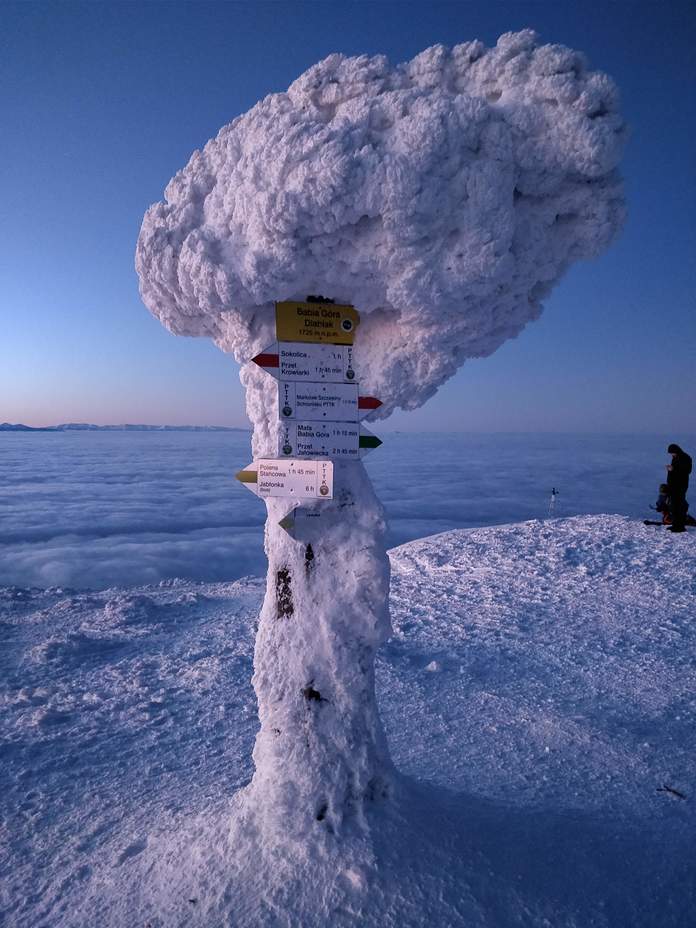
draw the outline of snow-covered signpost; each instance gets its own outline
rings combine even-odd
[[[277,460],[261,461],[236,475],[247,487],[268,500],[269,510],[266,539],[270,575],[256,649],[254,682],[259,702],[261,725],[254,754],[256,773],[247,801],[270,810],[264,822],[300,835],[320,826],[335,835],[347,814],[359,814],[363,802],[388,795],[391,768],[377,710],[374,688],[374,652],[388,632],[388,564],[382,540],[384,523],[359,459],[362,453],[381,442],[358,425],[361,412],[352,348],[360,317],[353,307],[316,300],[278,304],[275,310],[278,368],[260,361],[277,355],[268,351],[252,359],[263,371],[276,377],[284,364],[293,376],[279,381],[276,404],[266,414],[277,423]],[[362,398],[374,410],[382,404],[375,398]],[[321,356],[312,350],[318,346],[328,348]],[[298,499],[303,503],[299,515],[294,514]],[[303,410],[306,421],[292,421]]]
[[[256,772],[244,799],[261,830],[277,835],[335,834],[390,794],[393,773],[375,701],[373,670],[376,649],[389,633],[387,560],[382,509],[359,460],[360,432],[355,418],[345,462],[330,450],[341,446],[306,409],[321,402],[317,384],[360,384],[360,395],[380,398],[373,419],[422,405],[468,358],[487,356],[540,315],[543,300],[573,261],[594,256],[610,243],[623,219],[623,194],[616,171],[625,135],[614,85],[604,74],[590,71],[582,55],[560,45],[540,45],[533,31],[503,35],[492,50],[477,41],[431,48],[396,68],[383,57],[331,55],[299,77],[285,93],[272,94],[222,129],[168,184],[164,200],[147,210],[135,256],[144,303],[176,334],[209,336],[243,365],[241,375],[253,428],[252,451],[270,488],[272,467],[300,466],[301,457],[334,462],[333,500],[310,500],[291,517],[287,500],[266,492],[268,584],[257,637],[254,677],[261,723],[254,753]],[[296,311],[309,293],[329,294],[340,312],[354,305],[361,319],[342,343],[305,340],[334,319],[297,312],[276,329],[275,301],[292,301]],[[279,408],[279,384],[294,384],[291,416]],[[335,407],[356,402],[338,388],[332,401]],[[299,409],[300,386],[312,385]]]

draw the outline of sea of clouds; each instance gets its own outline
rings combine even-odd
[[[0,585],[89,588],[135,585],[177,577],[212,581],[266,573],[263,539],[265,505],[234,480],[234,473],[250,461],[248,432],[98,433],[7,433],[0,437],[3,479],[0,491]],[[555,515],[613,512],[641,519],[648,517],[667,463],[666,446],[673,436],[510,435],[402,434],[384,434],[385,444],[365,458],[366,467],[388,512],[390,546],[446,530],[548,517],[551,486],[559,489]],[[696,447],[696,436],[679,438],[687,449]]]

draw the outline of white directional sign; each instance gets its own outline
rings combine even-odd
[[[305,421],[292,421],[282,424],[279,448],[279,457],[324,457],[350,459],[357,459],[359,454],[359,426],[355,423],[340,424]]]
[[[291,537],[299,541],[312,541],[321,531],[322,524],[327,522],[322,508],[308,508],[298,505],[278,523]]]
[[[355,383],[357,378],[353,365],[354,350],[351,345],[339,345],[284,342],[278,342],[268,347],[265,351],[254,357],[252,361],[280,381],[306,381],[336,383]]]
[[[272,497],[307,499],[333,499],[333,466],[332,461],[288,460],[262,459],[252,463],[236,475],[237,479],[258,496],[265,498]]]
[[[280,419],[302,419],[312,421],[356,422],[383,404],[378,399],[368,396],[358,396],[358,384],[306,383],[299,383],[280,381],[278,385],[278,406]]]
[[[279,457],[328,457],[333,459],[356,460],[366,451],[380,445],[381,441],[366,429],[355,423],[327,423],[308,421],[289,421],[281,424],[281,432],[279,440]]]

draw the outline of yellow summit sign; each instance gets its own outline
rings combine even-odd
[[[349,305],[342,305],[325,302],[288,302],[276,302],[276,337],[280,341],[327,343],[341,345],[352,345],[360,317],[358,311]]]

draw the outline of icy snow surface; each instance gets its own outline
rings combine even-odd
[[[232,794],[252,777],[250,753],[258,723],[251,684],[254,626],[265,588],[258,578],[223,584],[176,581],[129,591],[72,594],[69,590],[4,588],[0,597],[1,804],[3,829],[0,920],[13,928],[103,928],[403,926],[687,926],[695,911],[696,799],[693,760],[696,749],[696,535],[674,536],[619,516],[589,516],[444,533],[391,551],[393,636],[377,655],[377,691],[391,752],[402,773],[394,803],[376,804],[340,836],[350,853],[337,858],[331,841],[298,842],[292,855],[270,860],[252,832],[228,842]]]
[[[623,194],[616,171],[626,135],[614,84],[604,73],[590,71],[582,54],[559,45],[541,45],[533,31],[503,34],[493,49],[473,40],[448,49],[440,44],[395,67],[383,55],[348,58],[335,53],[307,70],[283,93],[272,94],[219,131],[167,185],[164,201],[151,206],[144,219],[135,256],[143,301],[165,326],[177,334],[208,335],[243,363],[274,340],[272,301],[322,294],[355,305],[364,316],[355,341],[361,386],[384,402],[376,418],[386,416],[396,407],[417,408],[468,358],[487,356],[540,314],[542,301],[572,262],[597,255],[612,240],[623,219]],[[258,427],[258,403],[252,389],[247,397],[251,419]]]

